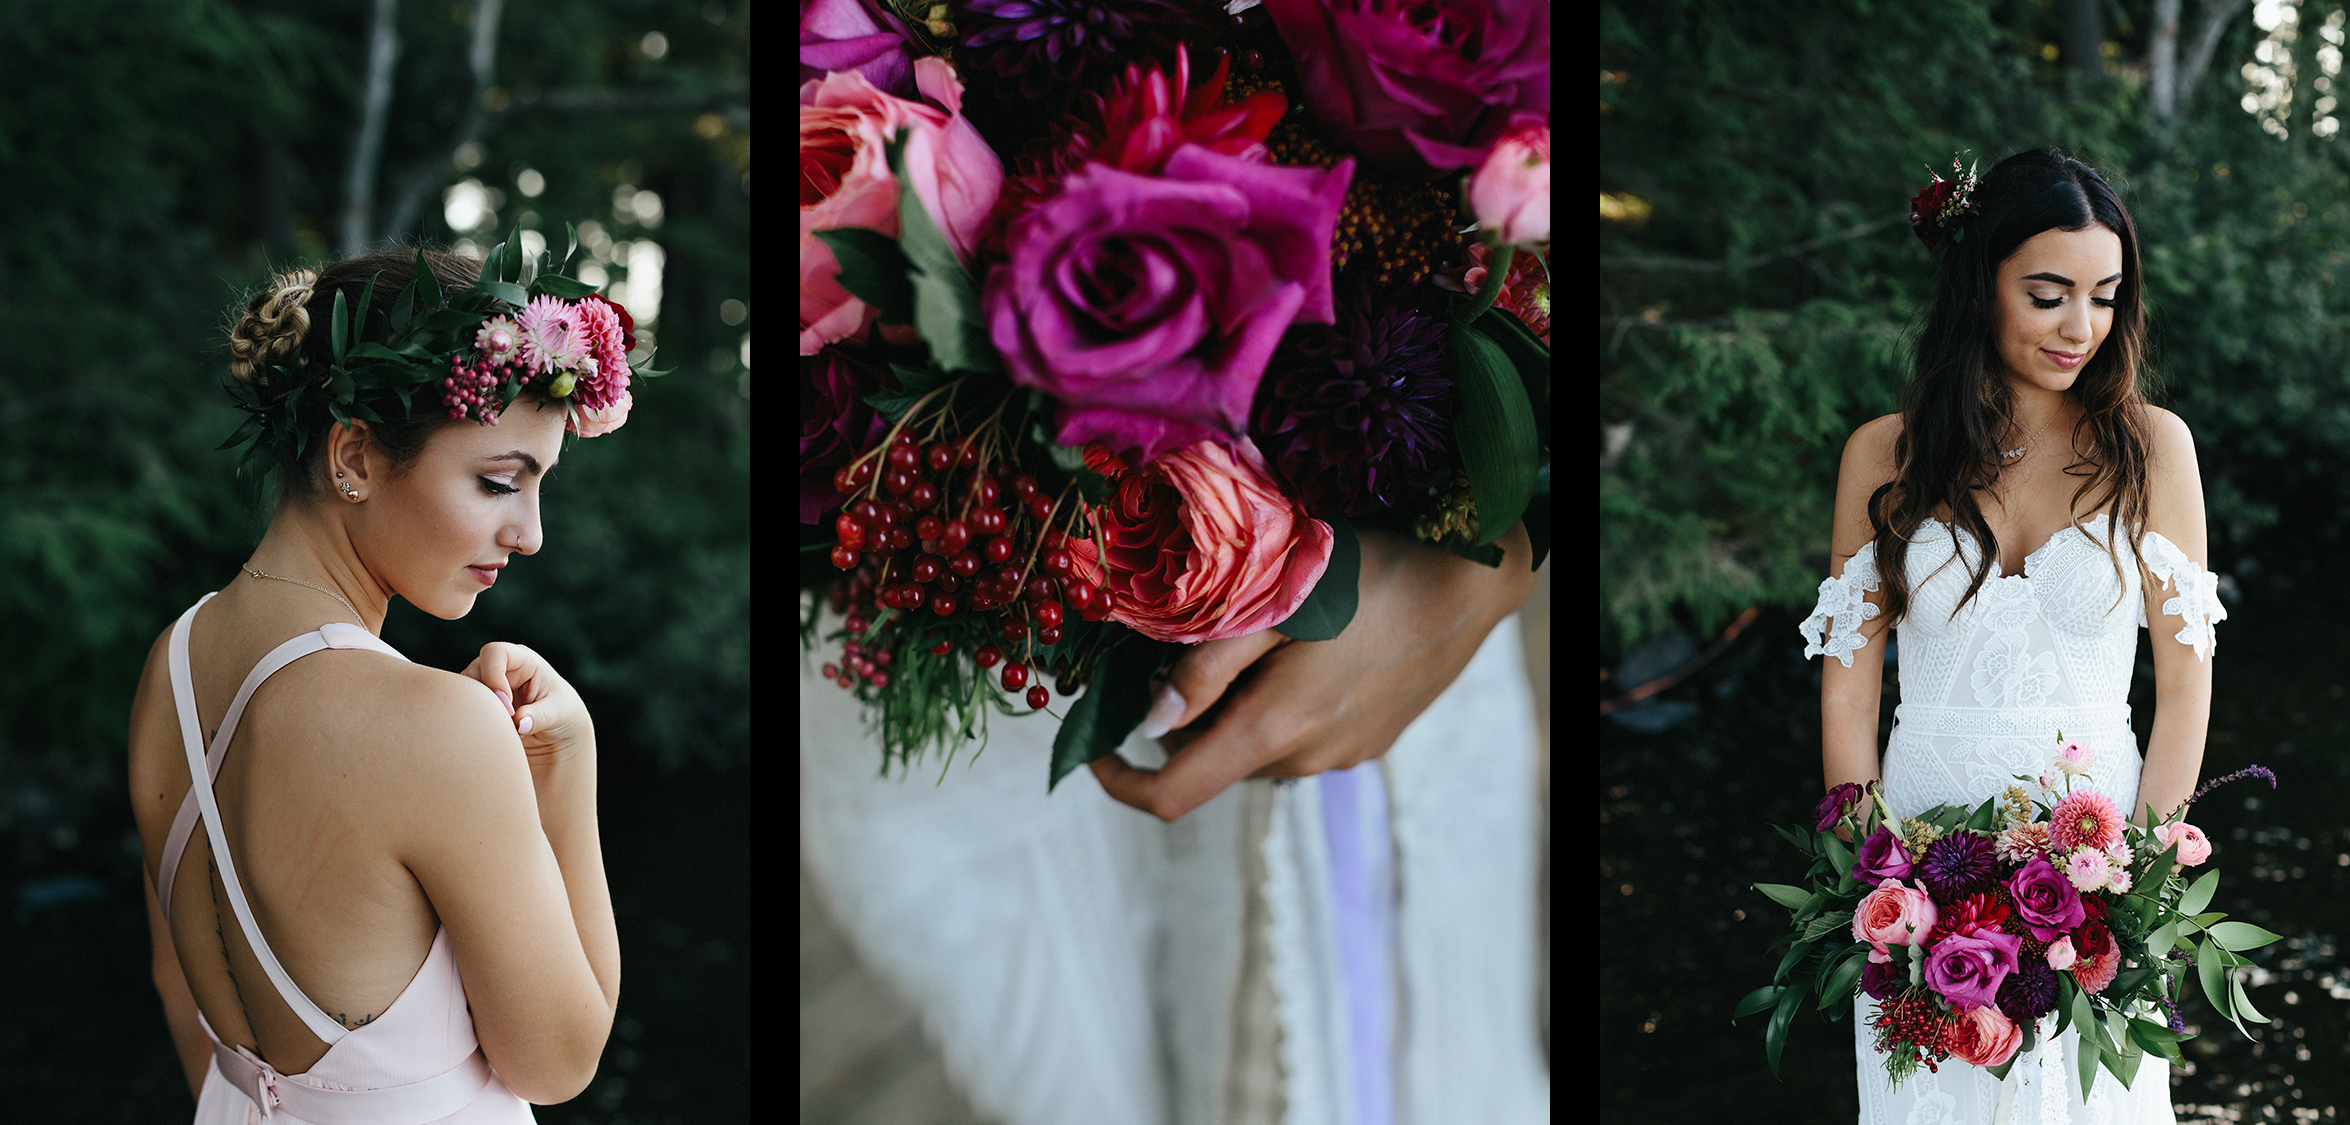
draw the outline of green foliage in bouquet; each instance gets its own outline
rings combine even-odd
[[[2160,1021],[2158,1003],[2175,1013],[2189,976],[2186,965],[2216,1011],[2243,1032],[2242,1020],[2268,1022],[2250,1003],[2233,969],[2251,964],[2241,952],[2274,943],[2282,936],[2209,909],[2220,874],[2210,870],[2188,885],[2181,876],[2179,831],[2186,805],[2165,822],[2173,842],[2157,851],[2152,831],[2129,824],[2121,829],[2130,849],[2128,892],[2101,891],[2119,969],[2104,989],[2092,993],[2068,970],[2058,972],[2054,1033],[2080,1028],[2079,1076],[2085,1098],[2100,1064],[2127,1088],[2146,1053],[2181,1063],[2180,1042],[2191,1037],[2175,1022]],[[1872,889],[1854,877],[1856,848],[1836,835],[1839,827],[1863,843],[1881,828],[1891,831],[1914,863],[1931,842],[1958,831],[1992,835],[2053,808],[2024,798],[2021,788],[1972,808],[1940,805],[1916,818],[1893,819],[1873,783],[1865,796],[1849,804],[1828,829],[1807,832],[1779,824],[1772,827],[1811,862],[1800,885],[1759,883],[1754,888],[1790,911],[1790,930],[1769,948],[1786,950],[1769,984],[1749,992],[1733,1009],[1733,1020],[1769,1010],[1765,1049],[1775,1076],[1794,1015],[1809,1000],[1833,1022],[1850,1006],[1872,946],[1854,939],[1854,916]],[[1909,995],[1940,998],[1923,987],[1928,951],[1912,944],[1888,943],[1888,953],[1908,970]],[[2037,1043],[2037,1021],[2018,1024],[2022,1043],[2006,1061],[1986,1069],[2000,1078]],[[1918,1052],[1894,1050],[1888,1064],[1896,1083],[1915,1071]]]

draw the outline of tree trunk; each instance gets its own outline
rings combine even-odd
[[[2205,0],[2195,37],[2180,76],[2176,108],[2182,113],[2191,100],[2197,84],[2209,64],[2228,22],[2247,5],[2248,0]]]
[[[2065,22],[2061,52],[2064,67],[2077,75],[2084,90],[2103,76],[2101,0],[2065,0]]]
[[[484,137],[488,118],[487,97],[494,83],[496,40],[502,16],[503,0],[478,0],[474,17],[473,35],[468,58],[473,77],[471,98],[461,123],[445,149],[428,153],[405,169],[383,236],[395,239],[408,233],[417,222],[426,197],[442,182],[457,150]]]
[[[396,0],[377,0],[370,38],[369,65],[361,124],[349,170],[342,227],[342,253],[347,257],[361,255],[370,240],[370,221],[374,208],[374,189],[399,45],[396,32]]]
[[[2177,46],[2181,0],[2154,0],[2154,21],[2149,52],[2149,101],[2157,123],[2166,123],[2176,116],[2177,74]]]

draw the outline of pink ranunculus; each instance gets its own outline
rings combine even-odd
[[[2020,967],[2021,937],[2001,931],[1980,930],[1970,935],[1945,937],[1928,952],[1923,974],[1926,983],[1958,1009],[1995,1005],[1997,991],[2008,975]]]
[[[1891,944],[1921,944],[1933,928],[1937,917],[1935,904],[1925,890],[1906,886],[1896,879],[1886,878],[1857,905],[1853,918],[1852,933],[1854,940],[1870,942],[1876,947],[1869,960],[1881,962],[1889,958],[1885,946]]]
[[[1467,201],[1481,228],[1493,232],[1502,244],[1525,247],[1547,246],[1551,239],[1551,138],[1548,120],[1529,119],[1502,138],[1467,182]]]
[[[1114,602],[1110,618],[1156,640],[1188,644],[1249,635],[1274,627],[1295,613],[1327,569],[1334,541],[1331,529],[1280,492],[1253,445],[1244,438],[1235,449],[1210,441],[1175,451],[1142,468],[1130,469],[1097,443],[1086,447],[1087,466],[1110,477],[1114,493],[1096,512],[1099,535],[1069,542],[1075,566],[1088,575],[1099,573]]]
[[[857,227],[899,237],[898,184],[889,167],[884,144],[901,128],[909,130],[905,159],[910,186],[961,262],[968,264],[1003,182],[1003,163],[960,112],[962,86],[950,64],[933,56],[914,62],[915,84],[936,106],[889,96],[856,72],[833,73],[801,87],[800,126],[801,205],[799,215],[800,307],[800,355],[812,355],[827,342],[862,337],[877,314],[838,283],[839,265],[828,246],[813,236],[814,231]]]
[[[829,72],[854,71],[861,73],[874,87],[895,97],[914,97],[913,52],[904,22],[880,0],[802,0],[799,30],[800,82],[820,80]]]
[[[1072,447],[1098,440],[1138,465],[1211,438],[1229,443],[1246,431],[1247,415],[1268,360],[1289,324],[1335,322],[1330,245],[1354,165],[1349,159],[1330,169],[1259,164],[1188,144],[1173,152],[1159,176],[1142,176],[1093,163],[1070,177],[1058,195],[1020,216],[1007,236],[1008,263],[989,272],[981,299],[992,339],[1014,380],[1059,399],[1057,442]]]
[[[2049,945],[2046,954],[2047,963],[2052,970],[2061,971],[2072,968],[2078,958],[2078,953],[2070,937],[2066,936]]]
[[[578,437],[587,438],[601,435],[618,429],[625,423],[633,404],[633,397],[623,385],[610,398],[605,406],[590,408],[583,404],[574,406],[566,427]]]
[[[2021,1046],[2022,1030],[1994,1004],[1983,1004],[1962,1013],[1957,1020],[1951,1044],[1953,1056],[1979,1067],[1992,1067],[2007,1062]]]
[[[2166,850],[2175,839],[2179,844],[2176,861],[2181,866],[2197,866],[2207,861],[2211,853],[2211,845],[2199,828],[2182,821],[2175,826],[2165,824],[2156,826],[2153,833],[2158,843],[2157,851]]]
[[[1401,175],[1429,176],[1477,164],[1489,146],[1524,114],[1549,120],[1551,63],[1549,0],[1444,0],[1408,4],[1390,0],[1266,0],[1264,6],[1296,62],[1301,88],[1313,113],[1367,160]]]

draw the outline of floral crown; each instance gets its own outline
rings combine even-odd
[[[369,279],[355,324],[342,291],[336,293],[331,324],[332,363],[319,370],[307,367],[299,346],[309,321],[304,305],[318,277],[308,269],[281,276],[265,308],[291,324],[262,342],[232,338],[232,380],[226,389],[248,416],[221,450],[253,439],[247,461],[268,444],[292,449],[298,460],[311,435],[295,416],[305,396],[322,396],[335,422],[348,424],[353,418],[382,424],[388,411],[410,419],[432,412],[491,426],[517,395],[528,389],[567,410],[566,431],[585,438],[619,429],[632,408],[631,378],[665,376],[664,370],[632,370],[626,357],[636,344],[631,314],[592,286],[563,274],[578,251],[577,235],[567,223],[568,248],[560,267],[546,254],[534,262],[520,244],[520,229],[489,251],[476,282],[446,299],[421,247],[417,250],[416,278],[401,290],[388,314],[374,312],[375,277]]]
[[[1933,182],[1913,197],[1910,221],[1912,228],[1931,252],[1942,250],[1963,240],[1965,225],[1962,221],[1964,216],[1976,213],[1972,196],[1980,182],[1971,164],[1962,169],[1958,156],[1953,156],[1953,179],[1945,181],[1929,167]]]

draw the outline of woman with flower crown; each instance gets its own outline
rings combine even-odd
[[[524,283],[517,241],[478,261],[438,252],[388,252],[283,274],[239,312],[230,335],[232,395],[250,417],[239,434],[278,493],[268,530],[237,574],[157,635],[131,709],[128,771],[147,872],[154,976],[201,1122],[514,1123],[576,1095],[592,1078],[614,1014],[621,965],[597,832],[595,725],[572,686],[529,647],[493,642],[461,673],[413,665],[377,636],[395,596],[449,621],[465,615],[512,560],[541,550],[540,487],[562,458],[565,433],[587,436],[619,428],[629,411],[628,317],[586,285],[550,272]]]
[[[2206,565],[2205,516],[2192,436],[2180,417],[2148,404],[2140,385],[2146,343],[2140,254],[2130,213],[2096,169],[2051,149],[2014,154],[1978,180],[1962,171],[1934,183],[1913,202],[1912,225],[1939,261],[1903,411],[1861,425],[1844,448],[1832,534],[1831,572],[1803,629],[1807,655],[1821,655],[1824,782],[1878,784],[1893,816],[1912,816],[1938,804],[1974,806],[2028,777],[2048,776],[2059,730],[2092,762],[2073,790],[2098,816],[2165,817],[2191,796],[2201,766],[2209,710],[2214,624],[2226,617]],[[2024,940],[2019,965],[1970,1019],[2010,1028],[2041,1020],[2037,1049],[2013,1059],[2004,1079],[1959,1057],[1893,1085],[1873,1047],[1880,1004],[1900,991],[1889,966],[1865,972],[1855,1006],[1861,1121],[2170,1123],[2174,1117],[2161,1064],[2149,1057],[2128,1090],[2102,1070],[2084,1101],[2078,1074],[2078,1029],[2053,1037],[2057,969],[2092,953]],[[2127,702],[2139,627],[2152,632],[2157,704],[2142,757]],[[1901,701],[1882,757],[1876,744],[1888,628],[1898,628]]]

